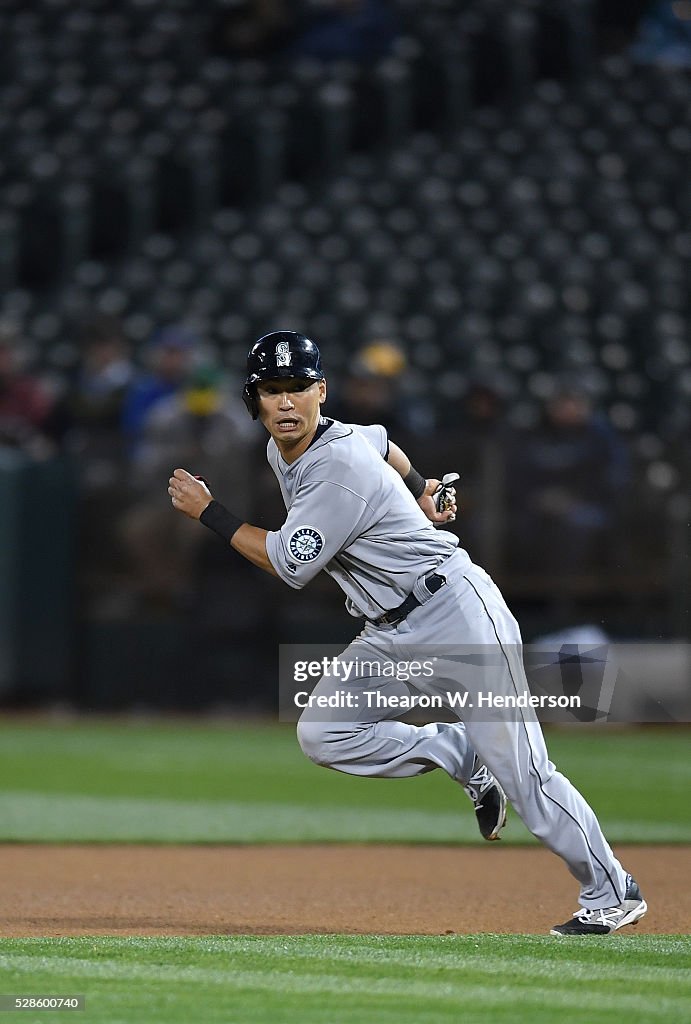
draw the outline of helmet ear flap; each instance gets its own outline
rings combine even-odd
[[[243,400],[253,420],[258,419],[258,407],[256,397],[256,393],[251,392],[247,384],[243,391]]]

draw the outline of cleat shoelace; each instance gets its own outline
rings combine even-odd
[[[598,924],[609,927],[616,923],[618,919],[622,917],[625,912],[619,908],[609,908],[598,910],[590,910],[582,908],[573,914],[573,917],[578,919],[584,923],[593,924]]]
[[[482,764],[470,779],[464,788],[466,792],[474,802],[477,802],[485,790],[494,784],[494,780],[487,767]]]

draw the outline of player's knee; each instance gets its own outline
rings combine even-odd
[[[317,765],[327,766],[328,762],[325,756],[325,732],[324,723],[300,720],[297,725],[297,736],[298,742],[304,754]]]

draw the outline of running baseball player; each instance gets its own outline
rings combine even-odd
[[[381,426],[345,424],[321,416],[327,388],[317,345],[302,334],[285,331],[265,335],[250,350],[243,398],[253,418],[259,418],[269,433],[267,457],[277,479],[288,513],[281,529],[268,532],[243,521],[215,500],[206,484],[184,469],[176,469],[167,487],[174,508],[210,528],[248,560],[298,590],[324,569],[345,592],[347,611],[365,620],[361,633],[337,659],[345,664],[366,664],[371,677],[346,683],[337,671],[321,677],[297,726],[302,751],[317,764],[360,777],[409,778],[440,767],[465,789],[473,803],[482,837],[495,841],[505,822],[507,797],[530,831],[563,860],[580,885],[579,910],[565,923],[550,930],[554,935],[602,935],[638,921],[648,910],[637,885],[614,856],[588,803],[549,760],[538,720],[530,709],[478,711],[479,695],[490,687],[495,696],[515,697],[529,692],[522,659],[520,630],[497,587],[483,569],[473,563],[453,534],[435,528],[451,520],[457,512],[452,480],[423,479]],[[429,692],[464,694],[462,721],[412,725],[397,720],[395,695],[410,692],[408,684],[375,669],[415,658],[422,651],[436,651],[434,678],[414,681]],[[382,694],[382,701],[327,715],[316,700],[348,689],[357,698],[368,688]]]

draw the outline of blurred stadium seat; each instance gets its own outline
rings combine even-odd
[[[666,500],[688,483],[691,376],[689,321],[691,82],[683,69],[634,64],[624,55],[599,56],[588,0],[440,0],[391,2],[402,29],[387,54],[364,62],[275,54],[269,60],[226,53],[210,39],[224,3],[186,0],[86,0],[78,6],[57,0],[27,10],[19,0],[7,0],[0,14],[0,313],[24,328],[45,371],[60,373],[75,365],[74,323],[90,310],[119,315],[136,350],[161,322],[184,321],[204,335],[229,370],[239,375],[248,340],[280,324],[299,326],[322,340],[337,377],[355,343],[390,335],[405,347],[415,387],[434,397],[447,423],[472,374],[489,374],[501,381],[509,421],[517,428],[531,427],[562,374],[575,374],[618,429],[630,437],[645,501]]]

